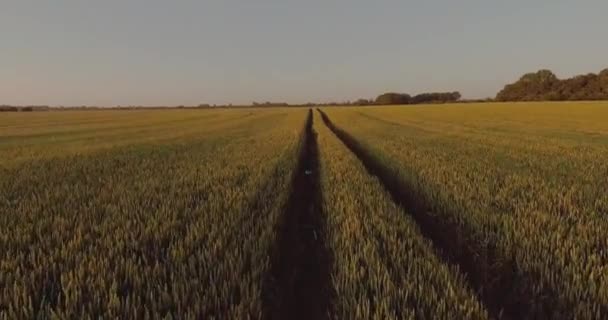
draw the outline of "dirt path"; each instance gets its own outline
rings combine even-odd
[[[312,127],[312,111],[310,111],[306,131],[305,145],[301,153],[296,175],[292,185],[292,191],[283,218],[282,226],[279,232],[275,254],[272,260],[271,275],[265,296],[265,319],[325,319],[330,301],[329,287],[330,283],[331,259],[324,242],[324,217],[321,205],[322,194],[319,184],[318,151],[316,135]]]

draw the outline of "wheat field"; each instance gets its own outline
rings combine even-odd
[[[118,110],[0,113],[0,319],[71,318],[288,319],[600,319],[608,316],[608,103],[573,102],[565,103],[505,103],[364,107]]]

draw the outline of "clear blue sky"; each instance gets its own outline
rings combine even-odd
[[[604,0],[424,0],[378,1],[360,0],[265,0],[219,1],[117,0],[92,1],[72,0],[37,1],[29,0],[0,0],[0,104],[101,105],[168,105],[264,101],[308,102],[368,98],[387,91],[415,93],[425,91],[459,90],[468,98],[492,96],[506,83],[517,79],[522,73],[543,68],[553,69],[561,78],[581,73],[597,72],[608,66],[608,1]]]

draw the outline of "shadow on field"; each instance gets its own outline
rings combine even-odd
[[[390,194],[393,201],[410,213],[418,225],[422,235],[431,241],[443,260],[452,265],[457,265],[481,301],[494,319],[515,319],[546,318],[551,313],[550,304],[542,300],[535,304],[531,282],[518,275],[514,261],[500,257],[491,243],[479,251],[474,250],[476,242],[469,237],[469,233],[431,213],[432,204],[413,187],[408,185],[399,178],[397,173],[383,165],[375,156],[348,133],[334,125],[327,115],[322,110],[317,109],[327,127],[353,152],[366,168],[369,174],[376,176]]]
[[[312,127],[312,110],[309,111],[304,139],[290,195],[278,229],[278,235],[272,257],[270,275],[264,286],[264,319],[325,319],[328,311],[330,299],[330,286],[331,258],[325,244],[325,222],[321,204],[322,200],[319,177],[318,148],[316,134]]]

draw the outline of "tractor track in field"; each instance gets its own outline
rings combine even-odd
[[[320,186],[318,150],[316,134],[312,128],[313,121],[312,110],[309,110],[304,139],[289,198],[278,228],[276,244],[271,257],[270,274],[264,285],[263,294],[263,319],[326,319],[328,313],[331,297],[330,285],[331,259],[330,253],[325,245],[325,220],[321,205],[322,197]]]
[[[480,301],[486,307],[492,319],[526,319],[534,316],[531,294],[527,285],[522,285],[522,280],[516,282],[515,267],[512,263],[499,263],[499,257],[495,256],[493,250],[486,257],[480,258],[478,254],[472,251],[458,228],[429,213],[431,205],[397,177],[395,173],[375,159],[371,153],[361,145],[359,141],[348,133],[333,124],[330,118],[321,110],[317,109],[324,123],[361,162],[369,173],[378,178],[381,183],[391,196],[392,200],[413,217],[424,237],[431,240],[440,258],[446,263],[457,266],[460,270]],[[490,274],[499,277],[488,278]]]

